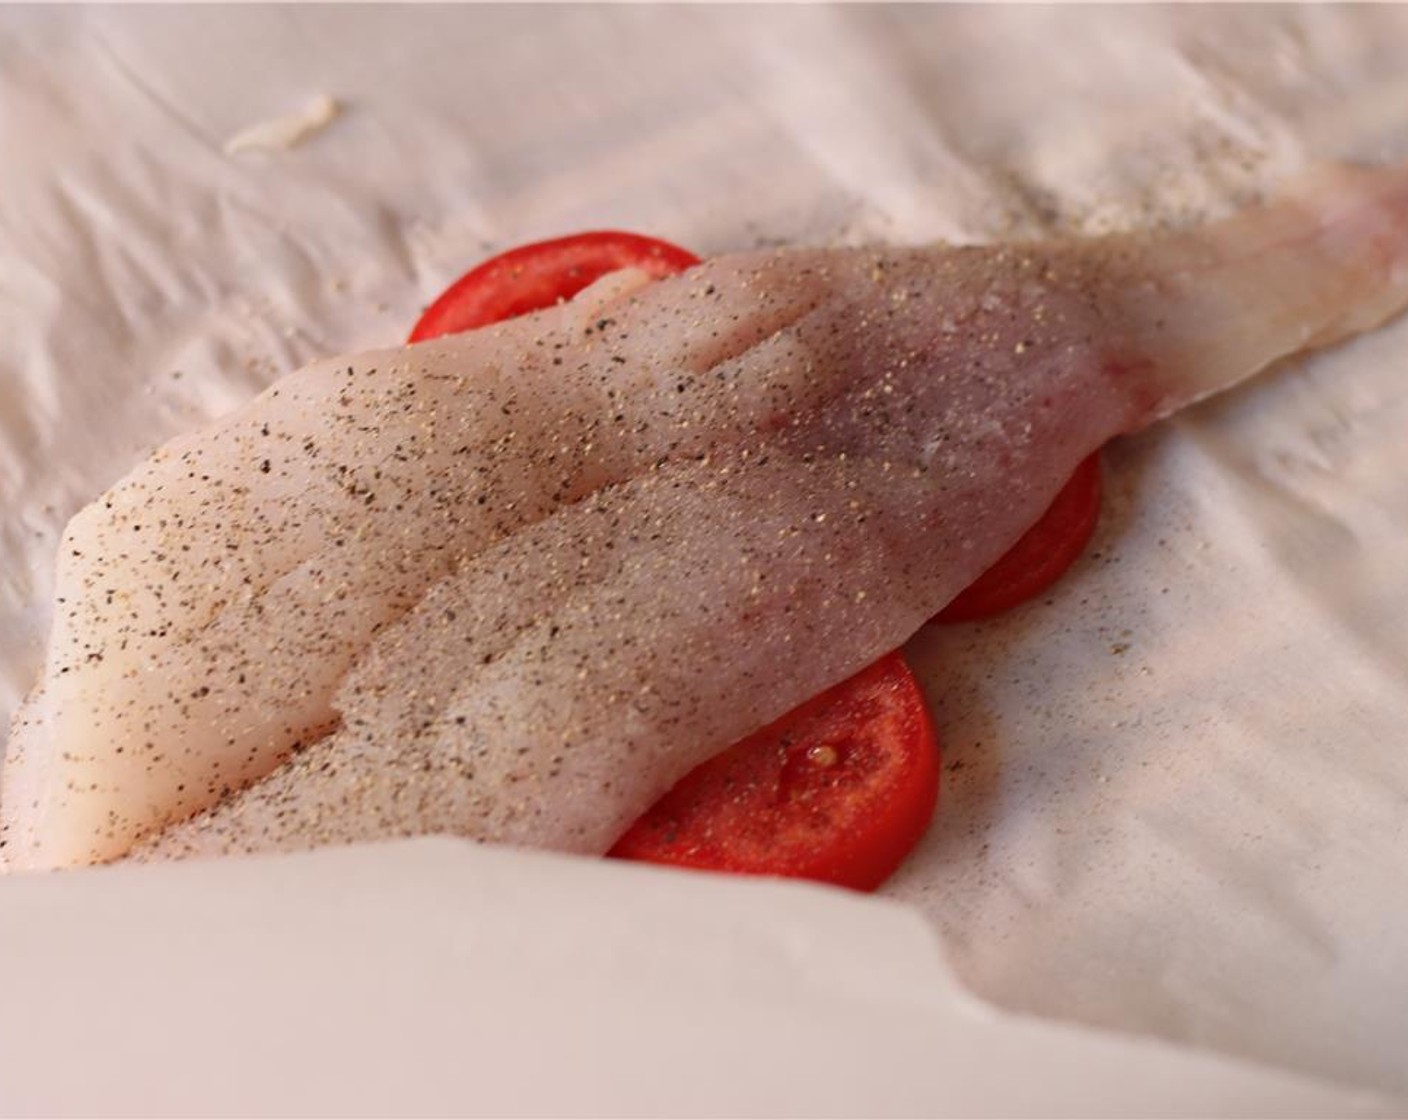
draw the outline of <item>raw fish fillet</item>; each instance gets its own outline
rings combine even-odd
[[[71,522],[61,547],[54,626],[43,679],[15,719],[0,790],[5,861],[15,870],[112,860],[287,849],[436,831],[578,852],[602,852],[639,813],[697,763],[894,648],[1007,549],[1040,514],[1078,462],[1096,448],[1290,355],[1373,327],[1408,304],[1408,169],[1318,171],[1273,204],[1194,231],[972,248],[785,250],[720,257],[665,282],[619,274],[562,307],[451,339],[317,363],[289,376],[228,419],[169,444]]]

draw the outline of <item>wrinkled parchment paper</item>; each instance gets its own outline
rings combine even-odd
[[[778,241],[971,240],[1184,221],[1229,212],[1314,158],[1408,159],[1408,8],[529,7],[0,10],[0,644],[0,721],[6,721],[40,665],[57,537],[68,517],[163,439],[231,408],[306,359],[397,340],[443,284],[492,249],[580,228],[634,227],[709,253]],[[1386,1092],[1408,1095],[1408,351],[1408,321],[1281,371],[1108,450],[1105,516],[1092,552],[1045,600],[991,623],[923,632],[911,649],[936,708],[947,754],[942,812],[921,851],[885,891],[928,917],[960,982],[995,1006],[1185,1043]],[[278,143],[228,146],[233,137],[272,134],[324,97],[341,112]]]
[[[964,995],[944,968],[926,923],[911,909],[846,892],[733,877],[693,875],[430,838],[401,844],[332,849],[273,859],[102,868],[69,876],[20,876],[8,881],[0,914],[0,1115],[304,1116],[908,1117],[1394,1116],[1391,1102],[1279,1071],[1133,1038],[996,1013]]]

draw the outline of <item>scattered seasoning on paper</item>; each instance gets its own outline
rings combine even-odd
[[[273,151],[290,149],[327,127],[341,112],[341,105],[328,94],[320,94],[301,109],[293,113],[256,124],[232,136],[223,147],[227,154],[233,155],[248,151]]]

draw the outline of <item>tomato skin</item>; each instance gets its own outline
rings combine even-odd
[[[901,653],[894,652],[694,769],[632,826],[609,853],[612,857],[739,873],[811,879],[860,890],[874,890],[898,867],[928,829],[939,795],[939,744],[922,694]],[[625,267],[638,267],[658,279],[699,263],[692,253],[666,242],[620,231],[597,231],[526,245],[490,259],[461,277],[426,310],[410,335],[410,343],[489,325],[567,300],[602,276]],[[1074,562],[1094,531],[1100,504],[1099,453],[1082,462],[1043,517],[1000,560],[931,620],[950,623],[990,616],[1042,593]]]
[[[1098,523],[1101,501],[1101,475],[1100,456],[1098,450],[1081,462],[1040,520],[1005,554],[930,620],[936,623],[953,623],[988,618],[1032,599],[1054,584],[1084,551]]]
[[[573,296],[604,275],[628,267],[637,267],[656,279],[671,275],[699,263],[699,257],[665,241],[621,231],[593,231],[525,245],[491,258],[462,276],[426,309],[407,340],[413,343],[493,324],[554,305]]]
[[[939,748],[922,691],[900,653],[892,653],[697,767],[642,816],[610,850],[613,857],[718,871],[809,879],[865,891],[874,890],[894,871],[923,836],[933,816],[939,792]]]

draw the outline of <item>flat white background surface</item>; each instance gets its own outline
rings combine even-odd
[[[621,225],[712,253],[772,241],[967,240],[1115,228],[1223,214],[1315,157],[1408,158],[1408,8],[801,8],[516,7],[0,10],[0,646],[0,722],[31,683],[42,653],[53,550],[64,521],[158,442],[234,406],[305,359],[400,339],[424,303],[488,250],[576,229]],[[1384,1092],[1408,1094],[1408,620],[1408,321],[1301,363],[1108,450],[1105,518],[1091,554],[1045,601],[988,624],[921,633],[911,650],[938,712],[948,767],[940,817],[922,850],[886,891],[926,916],[958,981],[995,1006],[1198,1046]],[[326,93],[344,108],[324,131],[287,150],[226,152],[226,141],[249,126],[296,111]],[[74,876],[43,886],[0,883],[0,907],[31,937],[57,894],[101,909],[100,877]],[[548,893],[619,870],[528,860],[516,872],[543,886],[533,907],[505,893],[526,940]],[[0,1011],[6,1041],[44,995],[32,988]],[[786,907],[764,891],[737,896],[740,929],[754,905]],[[230,880],[257,897],[257,863]],[[219,968],[259,972],[251,962],[220,957]]]

